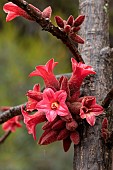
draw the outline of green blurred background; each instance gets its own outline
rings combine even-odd
[[[71,72],[71,68],[70,59],[72,56],[68,50],[60,41],[53,37],[48,33],[41,30],[40,26],[36,23],[30,22],[20,17],[8,23],[5,22],[6,14],[2,11],[3,5],[8,1],[1,0],[0,11],[0,76],[0,104],[1,106],[5,105],[10,106],[18,105],[27,101],[25,94],[26,94],[27,90],[31,89],[35,83],[39,83],[43,86],[43,82],[41,78],[37,77],[28,78],[29,73],[33,71],[36,65],[44,64],[51,58],[53,58],[60,63],[55,67],[55,74],[59,74],[64,73]],[[19,129],[14,133],[10,135],[6,141],[0,147],[0,170],[54,170],[71,170],[73,165],[73,146],[71,146],[70,150],[65,154],[62,147],[62,143],[58,142],[52,144],[47,146],[39,146],[36,141],[34,141],[31,135],[28,135],[25,125],[23,123],[23,128]],[[55,23],[54,18],[55,15],[59,15],[66,19],[71,14],[76,17],[78,13],[78,1],[68,0],[59,0],[55,1],[49,0],[50,1],[42,0],[29,0],[29,2],[36,6],[41,10],[50,5],[53,10],[52,18],[52,22]],[[112,0],[110,0],[110,41],[111,47],[113,40],[113,9],[112,11],[113,4]],[[41,125],[37,127],[37,136],[38,139],[42,132],[41,129]],[[0,129],[0,136],[4,135],[2,129]]]

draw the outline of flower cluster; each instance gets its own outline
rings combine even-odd
[[[34,21],[34,19],[30,16],[26,13],[28,12],[26,12],[22,9],[13,3],[11,2],[7,3],[6,3],[3,8],[3,9],[7,14],[8,12],[6,19],[7,22],[10,21],[19,16],[21,16],[29,20]],[[50,6],[46,8],[41,12],[38,8],[34,7],[32,4],[28,4],[35,10],[36,10],[37,13],[42,17],[46,19],[50,19],[51,17],[52,10]]]
[[[94,96],[88,96],[80,97],[80,88],[83,81],[86,76],[90,74],[95,74],[95,72],[91,66],[88,66],[82,63],[77,63],[73,57],[71,60],[72,64],[72,74],[69,80],[66,76],[61,76],[59,80],[57,80],[53,72],[54,67],[59,63],[55,62],[54,63],[54,59],[49,60],[45,65],[37,66],[35,70],[29,75],[30,77],[35,76],[41,76],[43,79],[45,84],[45,88],[42,93],[39,83],[34,85],[33,90],[29,90],[27,93],[28,101],[26,105],[26,109],[22,108],[22,113],[24,118],[24,122],[28,130],[28,133],[33,135],[33,136],[36,141],[36,125],[40,123],[44,122],[42,128],[44,131],[38,142],[41,145],[46,145],[56,141],[63,141],[63,145],[64,151],[68,151],[72,142],[76,145],[78,144],[80,140],[79,131],[82,120],[86,118],[86,121],[93,127],[95,123],[95,116],[102,114],[103,110],[102,106],[98,105]]]
[[[66,32],[72,40],[78,43],[79,43],[83,44],[84,42],[84,41],[80,36],[76,34],[80,29],[80,26],[83,22],[85,18],[85,16],[83,15],[79,15],[75,20],[74,17],[71,15],[70,15],[67,20],[67,21],[62,19],[60,16],[55,16],[55,19],[57,24],[63,32]]]

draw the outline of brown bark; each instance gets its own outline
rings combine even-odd
[[[80,50],[83,58],[86,64],[91,65],[92,65],[97,74],[96,75],[96,76],[91,77],[91,81],[88,85],[84,83],[84,94],[87,95],[92,95],[96,96],[98,102],[100,105],[102,101],[106,95],[110,90],[112,86],[112,57],[110,56],[109,37],[109,32],[108,13],[109,9],[108,8],[108,4],[109,2],[105,0],[79,0],[79,6],[80,12],[81,14],[85,14],[86,17],[84,22],[80,33],[85,40],[85,44],[79,47]],[[77,146],[75,146],[74,151],[74,156],[73,169],[76,170],[112,170],[112,148],[111,143],[107,144],[104,143],[101,136],[101,127],[102,117],[101,117],[99,118],[98,118],[94,127],[92,127],[85,125],[81,131],[81,143]],[[111,110],[109,110],[109,114],[107,113],[109,116],[109,128],[113,129]]]

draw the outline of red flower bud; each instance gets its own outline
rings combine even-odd
[[[76,131],[74,133],[73,131],[70,135],[70,138],[72,142],[76,145],[79,143],[80,139],[79,133]]]
[[[39,144],[44,145],[46,145],[56,141],[57,140],[58,132],[56,131],[50,130],[52,131],[50,131],[45,135],[43,136]]]
[[[64,32],[69,33],[71,29],[71,26],[69,25],[65,25],[64,30]]]
[[[72,27],[71,31],[75,33],[79,31],[80,29],[79,25],[78,27]]]
[[[70,96],[70,91],[68,82],[68,78],[63,76],[62,76],[59,81],[60,83],[60,88],[61,90],[65,90],[67,94],[67,98],[71,97]]]
[[[67,20],[67,25],[68,25],[72,26],[74,21],[74,18],[71,14]]]
[[[80,26],[83,22],[85,18],[85,15],[80,15],[75,19],[74,24],[75,28],[76,27]]]
[[[63,147],[65,152],[67,152],[69,149],[71,145],[71,141],[69,137],[63,140]]]
[[[64,24],[63,19],[59,16],[55,16],[55,20],[57,24],[60,28],[64,28]]]
[[[78,35],[73,33],[71,35],[70,33],[70,38],[74,41],[81,44],[84,44],[84,40]]]
[[[68,129],[70,131],[76,131],[74,130],[78,127],[78,123],[77,122],[73,120],[73,121],[68,123],[67,121],[66,125],[66,129]]]
[[[69,112],[70,113],[66,116],[60,116],[61,119],[66,122],[71,122],[73,119],[71,113]]]
[[[103,129],[108,129],[108,119],[105,117],[102,122],[102,129],[105,128]]]
[[[57,118],[55,119],[51,122],[48,121],[46,122],[45,123],[42,127],[43,131],[44,130],[51,128],[58,120]]]
[[[38,142],[38,144],[41,144],[41,141],[45,135],[46,136],[51,130],[52,129],[48,129],[44,131],[40,138]]]
[[[110,134],[108,130],[108,121],[107,117],[105,117],[102,122],[102,131],[101,129],[102,137],[103,137],[105,142],[106,142],[106,141],[109,137]]]
[[[65,124],[66,123],[62,120],[58,120],[57,122],[53,124],[52,129],[55,130],[59,130],[64,128]]]
[[[62,140],[68,137],[69,135],[69,131],[66,129],[62,129],[59,134],[57,138],[57,140]]]
[[[82,105],[80,102],[76,102],[70,103],[68,101],[68,107],[71,113],[75,114],[79,114],[80,113],[80,109]]]
[[[46,8],[45,8],[42,13],[42,17],[48,19],[50,19],[51,18],[52,10],[50,6]]]

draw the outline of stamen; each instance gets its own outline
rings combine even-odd
[[[59,102],[57,100],[55,103],[54,101],[51,105],[51,109],[56,110],[58,108],[59,104]]]

